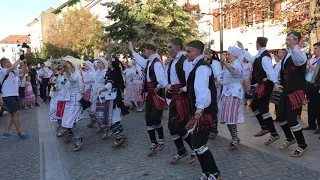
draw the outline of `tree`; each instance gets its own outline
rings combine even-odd
[[[187,41],[196,38],[197,30],[190,27],[192,24],[192,19],[189,13],[188,13],[181,7],[177,5],[176,0],[147,0],[143,2],[140,0],[123,0],[119,3],[105,3],[104,5],[110,8],[108,18],[114,22],[114,23],[106,27],[107,33],[104,38],[108,45],[108,50],[113,53],[121,53],[126,52],[128,41],[133,41],[136,45],[141,47],[146,43],[151,43],[157,46],[160,54],[166,53],[166,45],[169,38],[176,37],[180,37]]]
[[[99,49],[101,46],[101,38],[103,34],[103,24],[98,21],[98,17],[93,15],[88,9],[84,8],[78,9],[70,10],[63,14],[63,18],[57,22],[56,26],[52,28],[49,32],[48,42],[52,45],[59,49],[60,48],[59,52],[65,52],[61,49],[67,50],[66,49],[79,53],[78,55],[85,55],[90,54],[93,49]],[[67,55],[66,53],[62,55]]]
[[[73,56],[78,58],[80,57],[79,55],[80,53],[71,49],[72,48],[63,48],[57,45],[49,44],[47,43],[42,46],[40,50],[40,55],[38,56],[42,59],[54,59],[63,57],[68,55]]]

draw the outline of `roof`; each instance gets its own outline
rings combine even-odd
[[[85,6],[89,9],[90,9],[97,5],[98,3],[102,1],[103,0],[94,0],[92,1]]]
[[[30,37],[26,35],[9,35],[9,36],[0,41],[0,44],[16,44],[25,43],[30,44]]]

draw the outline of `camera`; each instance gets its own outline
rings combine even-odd
[[[20,56],[19,60],[20,58],[20,60],[24,60],[25,56],[24,57],[25,51],[24,52],[23,48],[29,49],[31,47],[25,43],[21,44],[23,45],[19,44],[17,45],[18,51],[19,49],[18,53]]]

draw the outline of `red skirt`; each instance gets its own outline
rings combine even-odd
[[[57,119],[62,119],[63,117],[65,107],[66,103],[65,101],[58,101],[57,106],[57,110],[56,115]]]

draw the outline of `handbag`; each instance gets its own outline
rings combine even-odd
[[[83,96],[80,100],[81,101],[79,101],[83,108],[83,110],[85,110],[90,107],[92,103],[84,98]]]

